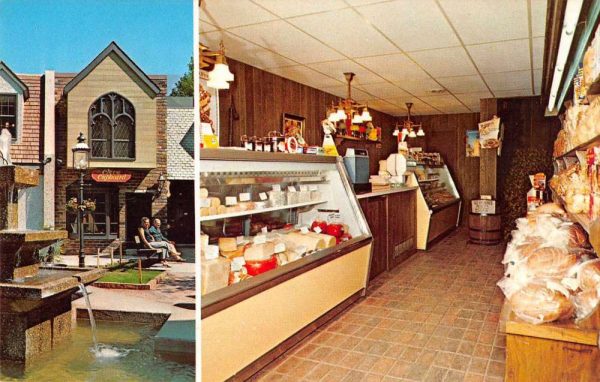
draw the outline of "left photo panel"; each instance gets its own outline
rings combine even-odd
[[[0,381],[195,381],[195,360],[195,270],[193,54],[193,1],[106,0],[102,1],[0,0]]]

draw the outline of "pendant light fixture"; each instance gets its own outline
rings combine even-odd
[[[200,62],[201,69],[209,69],[212,65],[212,69],[208,74],[207,86],[217,89],[229,89],[229,82],[234,81],[234,76],[229,69],[226,61],[224,44],[223,44],[222,40],[219,47],[219,51],[215,52],[211,51],[205,46],[201,44],[200,53],[201,58]]]
[[[411,119],[411,109],[414,103],[406,103],[407,111],[408,109],[408,114],[407,119],[403,121],[402,137],[408,136],[409,138],[424,137],[425,133],[422,127],[422,124],[418,124],[414,123]]]
[[[332,105],[327,111],[329,121],[336,122],[350,118],[351,124],[360,124],[372,121],[372,117],[366,104],[360,104],[353,100],[351,94],[351,83],[355,75],[353,72],[346,72],[344,75],[347,82],[347,98],[341,100],[337,106]],[[333,116],[334,113],[337,116]]]

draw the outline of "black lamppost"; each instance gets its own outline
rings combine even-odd
[[[81,206],[84,204],[84,175],[89,165],[90,147],[85,143],[86,139],[81,131],[77,139],[78,143],[72,148],[73,156],[73,168],[79,171],[80,175],[79,186],[78,209],[77,222],[79,238],[79,267],[85,267],[84,239],[83,232],[83,211]]]

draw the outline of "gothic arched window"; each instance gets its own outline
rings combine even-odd
[[[109,93],[100,97],[90,106],[89,113],[89,123],[91,142],[91,154],[92,158],[128,159],[135,159],[135,110],[132,104],[128,100],[116,93]]]

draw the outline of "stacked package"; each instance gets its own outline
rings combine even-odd
[[[586,168],[579,165],[574,165],[559,174],[554,176],[550,181],[550,185],[553,191],[564,200],[567,211],[574,214],[588,213],[590,208],[590,195],[591,189]]]
[[[503,262],[506,266],[505,277],[497,282],[511,305],[512,311],[520,318],[530,323],[537,324],[570,318],[574,316],[578,319],[583,319],[592,314],[600,303],[600,262],[590,248],[586,232],[578,225],[567,220],[563,209],[555,203],[549,203],[539,207],[536,211],[523,218],[517,220],[517,230],[512,232],[512,241],[508,244]]]

